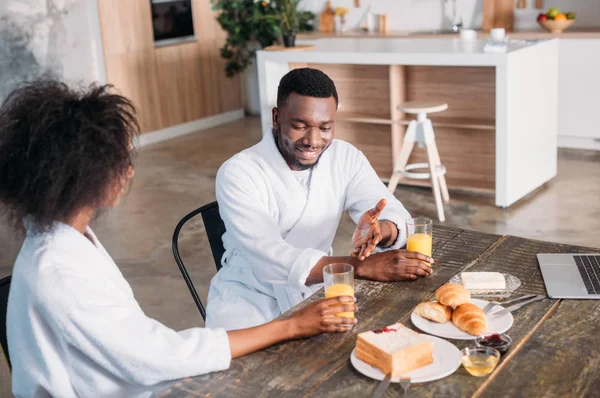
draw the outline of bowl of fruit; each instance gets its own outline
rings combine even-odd
[[[545,13],[538,14],[537,21],[541,26],[547,30],[552,33],[560,33],[567,29],[571,25],[575,22],[576,17],[575,12],[570,12],[562,13],[559,9],[555,8],[551,8]]]

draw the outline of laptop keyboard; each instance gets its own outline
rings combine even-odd
[[[584,282],[586,288],[589,294],[600,294],[600,255],[574,255],[574,259]]]

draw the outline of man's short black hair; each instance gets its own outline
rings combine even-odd
[[[334,83],[326,74],[319,70],[311,68],[299,68],[291,71],[284,76],[281,80],[278,88],[277,103],[277,107],[281,109],[286,103],[291,93],[296,93],[303,96],[318,98],[327,98],[334,97],[337,107],[338,103],[338,94]]]

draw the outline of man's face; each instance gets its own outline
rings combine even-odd
[[[324,98],[308,97],[293,93],[288,98],[287,102],[281,109],[273,108],[273,123],[275,139],[279,150],[291,170],[304,170],[315,166],[323,152],[327,149],[334,137],[334,121],[337,108],[334,97]]]

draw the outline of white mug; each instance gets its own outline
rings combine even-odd
[[[490,36],[492,40],[496,42],[502,42],[505,36],[505,29],[503,28],[495,28],[490,30]]]
[[[475,40],[477,37],[477,33],[475,30],[469,29],[461,29],[459,34],[460,34],[461,41],[462,40],[468,41],[471,40]]]

